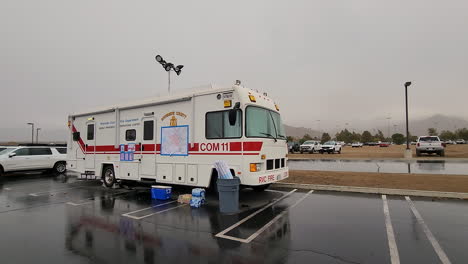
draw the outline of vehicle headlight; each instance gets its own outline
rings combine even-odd
[[[256,172],[261,170],[261,163],[250,163],[250,172]]]

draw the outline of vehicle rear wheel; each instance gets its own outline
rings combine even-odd
[[[337,153],[340,154],[341,154],[341,149],[339,149]]]
[[[303,154],[303,151],[301,149],[300,153]]]
[[[106,166],[105,168],[104,166],[102,179],[103,181],[105,186],[109,188],[112,188],[116,182],[113,166]]]
[[[443,157],[445,156],[445,150],[441,150],[439,154],[442,158]]]
[[[53,170],[55,172],[59,174],[61,174],[65,172],[66,170],[66,163],[62,161],[63,162],[58,162],[54,165]]]
[[[265,184],[267,185],[252,186],[252,189],[256,192],[262,192],[267,189],[270,185],[271,184]]]

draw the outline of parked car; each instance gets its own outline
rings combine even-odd
[[[320,142],[315,140],[307,140],[309,141],[305,141],[301,146],[300,144],[300,153],[308,152],[309,153],[313,153],[320,150],[321,146],[320,147]]]
[[[430,154],[435,153],[441,156],[445,156],[445,144],[441,142],[438,136],[421,136],[420,138],[419,136],[416,146],[416,154],[419,158],[423,152],[424,153]]]
[[[299,152],[300,150],[300,145],[296,142],[289,142],[287,143],[288,147],[288,152],[291,153]]]
[[[0,146],[0,152],[1,152],[6,149],[15,148],[11,146]]]
[[[62,173],[66,171],[66,147],[35,146],[20,146],[16,147],[9,147],[0,152],[0,176],[5,172],[27,171],[40,170],[52,170],[58,173]]]
[[[319,151],[322,154],[326,152],[330,154],[336,153],[340,154],[341,152],[342,146],[337,142],[333,141],[330,141],[323,143]]]
[[[388,142],[380,142],[379,145],[379,147],[389,147],[390,145],[390,143]]]
[[[457,141],[456,139],[456,144],[466,144],[466,141],[463,139],[458,139]]]
[[[363,143],[359,142],[354,142],[351,144],[352,148],[360,148],[361,147],[362,148],[363,147]]]

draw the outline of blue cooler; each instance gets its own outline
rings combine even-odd
[[[168,186],[158,186],[154,185],[156,186],[152,186],[151,193],[152,199],[165,200],[167,200],[171,198],[172,191],[172,187]]]

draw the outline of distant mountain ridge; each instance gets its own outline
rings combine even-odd
[[[437,132],[439,133],[444,130],[454,131],[463,128],[468,128],[468,120],[459,117],[447,116],[438,114],[433,116],[425,118],[412,120],[410,117],[409,124],[410,134],[419,136],[428,134],[427,133],[428,128],[436,128]],[[285,125],[286,135],[301,139],[306,133],[313,137],[320,137],[323,132],[304,127],[297,127]],[[390,134],[397,133],[405,134],[405,121],[399,121],[397,122],[392,122],[390,129]],[[374,134],[376,133],[376,129],[380,130],[387,136],[389,128],[388,126],[376,126],[370,125],[366,127],[359,128],[357,132],[361,132],[367,130]],[[324,132],[328,133],[333,137],[337,131],[333,129],[324,128]],[[396,124],[396,128],[392,126]],[[377,124],[379,121],[375,121]]]
[[[284,125],[285,131],[287,136],[291,136],[295,138],[302,138],[305,134],[309,134],[312,137],[316,137],[320,138],[322,134],[322,132],[308,128],[302,127],[295,127],[287,125]]]

